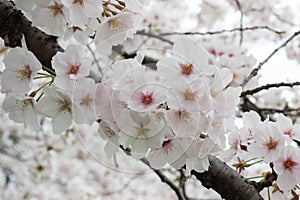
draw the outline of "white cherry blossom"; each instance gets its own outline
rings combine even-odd
[[[24,95],[29,92],[32,86],[32,81],[34,77],[37,73],[42,67],[41,63],[39,61],[32,52],[28,51],[26,47],[21,48],[17,47],[12,49],[11,49],[7,57],[4,59],[5,69],[1,75],[1,92],[6,93],[8,92],[20,95]]]
[[[5,98],[5,99],[2,105],[3,109],[7,112],[9,113],[9,118],[13,120],[18,123],[23,123],[25,128],[29,126],[36,131],[40,131],[43,129],[42,128],[39,122],[39,117],[36,110],[36,104],[34,99],[30,97],[22,96],[24,97],[18,96],[18,97],[10,95]]]
[[[37,104],[37,108],[38,112],[50,118],[52,118],[52,129],[55,134],[59,134],[67,130],[70,126],[72,122],[72,103],[71,98],[68,94],[57,88],[49,87],[45,87],[44,90],[45,96],[39,100]],[[73,106],[75,106],[74,103]]]
[[[64,33],[66,28],[67,22],[69,19],[69,11],[61,1],[62,0],[33,0],[37,6],[33,9],[32,14],[32,19],[33,25],[41,27],[48,33],[60,36]]]
[[[71,25],[77,26],[81,27],[87,24],[89,18],[96,18],[100,16],[101,16],[102,10],[102,1],[100,0],[61,0],[64,5],[69,9],[70,14],[70,18],[69,20]]]

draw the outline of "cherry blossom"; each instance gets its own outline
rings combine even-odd
[[[300,167],[299,162],[300,164],[299,150],[294,147],[290,146],[287,147],[286,146],[278,156],[279,157],[277,161],[275,162],[274,163],[274,169],[276,173],[278,173],[277,184],[281,190],[289,190],[293,188],[295,184],[299,183],[300,181]]]
[[[299,140],[300,140],[300,125],[298,124],[293,125],[292,121],[291,119],[287,117],[282,114],[280,114],[276,122],[276,126],[279,130],[282,133],[292,139]]]
[[[200,78],[195,80],[189,84],[184,83],[181,87],[176,87],[171,89],[170,91],[173,95],[168,99],[168,105],[170,108],[179,109],[184,109],[190,112],[197,112],[202,111],[200,112],[206,113],[212,110],[212,102],[207,82],[205,78]]]
[[[110,53],[111,51],[112,46],[123,43],[127,38],[132,38],[134,33],[136,32],[139,24],[139,18],[134,13],[130,12],[123,12],[115,16],[106,19],[98,26],[96,34],[94,41],[98,48],[97,49],[99,53],[106,55]]]
[[[70,15],[70,20],[71,25],[77,26],[81,27],[87,24],[88,20],[88,18],[95,18],[101,16],[102,10],[102,2],[98,0],[61,0],[64,5],[69,9]]]
[[[4,60],[5,67],[6,67],[1,76],[2,87],[1,88],[1,92],[4,93],[8,92],[21,95],[25,95],[28,91],[29,92],[32,86],[32,81],[34,77],[37,73],[42,67],[40,63],[33,53],[27,50],[27,48],[23,46],[23,48],[17,47],[11,50],[8,55]]]
[[[166,78],[165,84],[172,87],[176,87],[180,85],[184,81],[190,82],[196,79],[201,74],[207,75],[211,75],[215,72],[215,68],[208,65],[208,53],[199,45],[194,41],[188,38],[179,38],[174,44],[172,51],[173,55],[169,58],[162,59],[157,63],[158,73]]]
[[[72,102],[74,106],[72,108],[74,121],[77,123],[82,123],[91,124],[96,121],[95,103],[95,99],[96,85],[94,81],[94,80],[88,78],[84,78],[76,81],[72,92]],[[89,88],[88,90],[85,88]]]
[[[72,102],[70,96],[64,92],[57,88],[49,87],[45,87],[44,91],[45,95],[37,104],[37,108],[38,112],[50,118],[52,118],[52,127],[53,131],[55,134],[59,134],[67,130],[70,126],[72,122]],[[75,106],[74,103],[73,106]]]
[[[75,80],[84,78],[84,77],[88,76],[91,67],[91,63],[92,61],[84,56],[83,50],[82,46],[70,44],[64,52],[59,52],[53,57],[52,61],[52,65],[56,72],[55,82],[56,86],[62,89],[69,90],[73,90]]]
[[[119,130],[117,126],[111,122],[102,120],[99,125],[99,127],[98,131],[101,136],[104,140],[107,140],[107,142],[104,147],[104,150],[109,157],[113,156],[115,153],[119,151],[119,138],[118,134]]]
[[[149,152],[148,159],[150,163],[151,167],[156,168],[154,169],[159,169],[163,167],[168,163],[176,168],[180,168],[185,163],[184,156],[183,156],[187,149],[188,149],[189,145],[185,145],[183,144],[190,143],[191,145],[191,139],[189,138],[178,138],[174,139],[168,139],[164,141],[163,142],[161,147],[159,148],[153,149]]]
[[[39,122],[39,117],[37,113],[35,100],[33,98],[24,96],[24,97],[17,96],[19,97],[17,97],[10,95],[5,98],[5,99],[2,105],[4,110],[9,113],[9,118],[13,120],[18,123],[23,123],[25,128],[29,126],[36,131],[40,131],[43,129],[42,128]]]
[[[161,86],[161,85],[151,83],[147,84],[146,82],[146,85],[144,85],[138,88],[134,91],[132,93],[128,102],[128,107],[133,110],[135,111],[142,112],[153,110],[155,110],[157,106],[158,106],[166,101],[167,97],[166,92],[167,94],[167,89]]]
[[[149,113],[141,114],[137,113],[133,111],[126,112],[122,112],[121,115],[122,115],[117,122],[117,124],[120,129],[119,135],[120,139],[120,143],[124,145],[125,147],[130,146],[133,153],[135,157],[139,158],[145,156],[149,148],[157,148],[161,146],[163,142],[164,136],[168,134],[169,130],[165,123],[162,121],[156,121],[150,118]]]
[[[255,156],[264,157],[264,161],[266,162],[270,162],[278,159],[278,155],[279,156],[281,151],[285,144],[285,141],[284,136],[277,131],[273,124],[265,124],[263,127],[258,130],[254,129],[255,134],[254,134],[253,138],[254,142],[250,145],[248,149],[251,154]]]
[[[62,0],[49,0],[51,1],[45,0],[32,0],[35,2],[36,6],[32,11],[32,19],[33,25],[39,26],[44,28],[48,33],[56,35],[62,35],[64,32],[66,28],[67,22],[69,19],[69,9],[67,9],[65,5],[60,1]]]

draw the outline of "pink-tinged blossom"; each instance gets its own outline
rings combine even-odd
[[[155,83],[149,83],[138,88],[133,91],[128,101],[124,100],[128,103],[128,107],[133,110],[139,112],[143,112],[153,110],[155,110],[157,106],[161,105],[160,104],[165,102],[167,98],[167,89],[164,87]]]
[[[34,26],[38,26],[43,28],[47,33],[59,36],[63,34],[64,33],[66,28],[67,22],[69,19],[69,11],[61,1],[62,0],[34,0],[36,7],[33,9],[32,14],[32,22]]]
[[[180,86],[184,82],[190,82],[196,79],[201,75],[211,75],[215,73],[216,68],[212,66],[208,65],[208,53],[198,44],[194,41],[188,38],[179,38],[174,44],[172,51],[173,54],[172,57],[160,60],[157,64],[157,68],[159,73],[166,78],[165,84],[170,87],[176,87]]]
[[[126,11],[119,14],[115,16],[107,18],[99,25],[97,29],[96,34],[94,41],[97,47],[98,52],[104,55],[106,55],[110,54],[113,45],[114,46],[122,43],[129,38],[133,38],[135,32],[136,32],[140,22],[139,22],[141,18],[138,14]]]
[[[93,79],[85,78],[76,81],[72,92],[72,102],[74,106],[72,107],[74,121],[77,123],[82,123],[91,124],[96,121],[95,101],[96,85]]]
[[[184,138],[180,138],[168,139],[164,141],[163,142],[161,147],[159,148],[155,148],[150,151],[147,158],[148,158],[150,165],[155,169],[159,169],[166,165],[167,163],[175,167],[175,168],[179,168],[183,166],[185,163],[185,157],[184,155],[187,150],[189,147],[189,145],[183,145],[186,144],[191,144],[192,142],[191,138],[186,137]]]
[[[50,118],[52,118],[52,129],[55,134],[59,134],[67,130],[70,126],[72,122],[72,104],[71,99],[69,95],[58,88],[49,87],[45,87],[43,91],[45,95],[41,98],[37,104],[37,108],[38,112]],[[75,106],[74,103],[73,106]]]
[[[244,152],[242,150],[243,145],[242,144],[242,140],[240,135],[239,130],[234,130],[228,135],[228,139],[229,147],[228,149],[224,150],[220,153],[220,156],[225,162],[229,162],[234,156],[240,156],[240,154]]]
[[[254,133],[255,133],[253,137],[253,142],[248,148],[249,153],[254,156],[259,157],[263,157],[264,161],[266,163],[274,161],[278,159],[278,157],[281,153],[281,151],[285,144],[285,139],[283,135],[279,132],[273,124],[268,123],[264,123],[261,127],[253,129]]]
[[[241,137],[244,142],[245,140],[245,144],[249,145],[251,143],[252,139],[255,134],[255,131],[259,131],[260,129],[260,127],[264,126],[262,122],[261,123],[261,119],[257,112],[253,111],[249,111],[251,112],[245,112],[243,115],[243,128],[240,129]],[[263,123],[267,123],[267,121],[266,122]],[[265,119],[267,120],[269,119]]]
[[[7,112],[9,113],[9,118],[18,123],[23,123],[25,128],[29,126],[36,131],[41,131],[42,129],[40,124],[39,123],[39,118],[36,109],[36,104],[34,99],[30,97],[17,97],[9,95],[5,99],[2,105],[3,109]]]
[[[288,146],[283,149],[282,150],[278,156],[278,158],[274,163],[274,169],[278,176],[277,180],[277,184],[281,190],[288,190],[292,189],[295,185],[300,183],[300,151],[294,147],[292,146]]]
[[[69,21],[71,25],[79,26],[81,27],[87,24],[89,18],[95,18],[100,17],[103,9],[102,8],[102,1],[100,0],[61,0],[64,5],[68,8],[70,13],[70,17]]]
[[[83,48],[80,46],[71,44],[66,48],[65,52],[58,52],[52,59],[52,65],[56,72],[55,82],[56,86],[60,88],[65,90],[72,91],[72,90],[74,86],[75,80],[81,79],[89,75],[89,72],[91,67],[91,63],[92,61],[84,56]]]
[[[276,126],[280,132],[286,136],[291,139],[294,139],[300,141],[300,124],[297,124],[293,125],[293,123],[291,119],[287,117],[282,114],[280,114],[276,122]]]
[[[19,95],[24,95],[29,92],[32,86],[32,81],[34,77],[37,73],[42,67],[40,63],[33,53],[29,52],[26,47],[21,48],[18,47],[11,49],[7,57],[4,59],[5,69],[1,75],[1,93],[7,93],[7,92]]]

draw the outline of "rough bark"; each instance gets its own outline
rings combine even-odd
[[[210,164],[209,170],[203,173],[199,173],[194,170],[191,173],[207,188],[211,188],[220,194],[222,198],[229,200],[261,200],[263,199],[259,194],[255,187],[251,185],[248,181],[235,171],[223,162],[217,158],[213,156],[209,156],[209,160]]]
[[[22,34],[25,36],[26,42],[28,49],[34,53],[44,67],[45,66],[51,69],[51,58],[55,55],[57,51],[63,51],[63,49],[58,45],[57,41],[57,37],[49,35],[45,33],[37,28],[32,26],[32,24],[22,13],[22,12],[16,9],[12,2],[5,0],[0,0],[0,37],[3,38],[6,46],[13,47],[20,46],[21,42]]]
[[[33,52],[43,65],[51,69],[51,58],[59,51],[63,51],[63,49],[57,44],[57,37],[48,35],[37,28],[32,26],[30,21],[18,10],[15,7],[12,3],[6,0],[0,0],[0,36],[5,40],[5,45],[11,47],[20,46],[21,43],[22,33],[25,37],[28,49]],[[208,171],[203,173],[199,173],[192,170],[192,174],[196,176],[198,180],[200,180],[205,187],[214,189],[216,191],[224,198],[228,200],[244,199],[251,200],[258,200],[262,199],[257,190],[239,174],[215,157],[209,156],[210,163],[210,167]]]

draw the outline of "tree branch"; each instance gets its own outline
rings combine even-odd
[[[166,183],[176,194],[178,198],[178,200],[186,200],[185,196],[184,195],[182,189],[177,186],[160,170],[155,169],[151,167],[149,161],[147,159],[143,158],[139,160],[142,162],[155,172],[159,178],[160,178],[162,182]],[[119,147],[129,156],[131,156],[131,152],[130,149],[126,149],[122,146]]]
[[[235,0],[236,3],[239,11],[240,11],[240,43],[239,43],[241,47],[243,40],[243,13],[240,2],[238,1],[240,0]]]
[[[141,31],[139,31],[135,34],[142,35],[150,37],[155,38],[162,41],[170,44],[172,45],[175,44],[171,41],[162,37],[162,36],[154,34],[150,32],[145,32],[145,30]]]
[[[259,63],[259,65],[254,69],[252,71],[248,77],[243,83],[242,86],[244,87],[251,79],[257,75],[259,70],[261,69],[263,65],[267,63],[270,59],[271,58],[282,48],[284,47],[297,36],[300,34],[300,31],[295,32],[292,36],[291,36],[284,41],[286,42],[284,42],[269,55],[266,59]]]
[[[292,87],[300,85],[300,82],[296,82],[288,83],[282,82],[280,83],[269,84],[262,86],[261,86],[251,90],[247,90],[241,93],[240,97],[243,97],[247,95],[251,95],[259,92],[263,90],[267,90],[271,88],[286,87]]]
[[[12,2],[5,0],[0,0],[0,35],[4,40],[6,46],[12,47],[21,46],[21,40],[23,34],[25,37],[27,46],[30,51],[32,51],[44,67],[45,66],[51,69],[51,60],[54,55],[59,51],[63,51],[63,49],[58,45],[57,41],[57,37],[49,35],[45,33],[37,28],[32,26],[31,23],[20,11],[16,9]]]
[[[200,32],[185,32],[179,33],[181,32],[176,32],[164,33],[160,34],[160,36],[177,35],[212,35],[225,33],[229,33],[239,31],[253,31],[261,29],[270,31],[280,35],[285,33],[285,31],[282,31],[276,30],[270,27],[266,26],[254,26],[252,27],[245,27],[241,29],[242,28],[225,29],[216,31]]]
[[[260,200],[264,199],[259,195],[259,193],[254,186],[239,174],[231,168],[217,158],[213,156],[209,156],[210,167],[208,171],[201,173],[194,170],[191,172],[197,179],[201,181],[203,185],[207,188],[212,188],[222,196],[222,198],[229,200]]]

